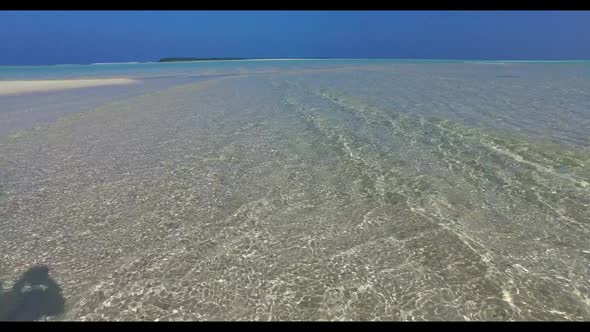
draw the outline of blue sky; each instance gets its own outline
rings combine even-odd
[[[154,61],[162,57],[177,56],[216,57],[295,57],[473,59],[590,59],[590,11],[521,11],[505,12],[483,11],[214,11],[45,11],[1,11],[0,16],[0,64],[41,64],[137,61]]]

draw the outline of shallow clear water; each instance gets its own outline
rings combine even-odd
[[[0,99],[0,103],[10,104],[14,126],[0,135],[0,279],[6,287],[30,266],[43,264],[63,290],[66,312],[53,319],[96,320],[586,320],[590,319],[590,150],[590,67],[585,63],[494,63],[379,61],[319,61],[243,64],[172,64],[176,69],[137,69],[135,77],[166,76],[165,81],[140,86],[76,90]],[[18,105],[36,103],[36,116],[19,118]],[[54,111],[50,117],[39,121],[44,109]],[[91,94],[92,107],[80,107]],[[126,76],[135,69],[125,69],[116,75]],[[105,77],[116,72],[114,67],[104,72]],[[202,75],[225,74],[203,79]]]
[[[177,76],[237,73],[246,71],[250,72],[255,71],[329,67],[336,67],[344,65],[356,65],[363,64],[408,62],[408,60],[357,60],[353,59],[333,60],[310,60],[280,60],[210,61],[186,62],[146,63],[123,63],[80,65],[15,66],[0,66],[0,79],[43,79],[105,77],[132,77]]]
[[[469,63],[497,65],[515,63],[522,63],[518,61],[510,61],[492,60],[488,61],[470,60],[427,60],[381,59],[307,59],[303,60],[261,60],[217,61],[150,63],[115,63],[84,65],[73,64],[33,66],[0,66],[0,80],[27,79],[55,79],[109,77],[134,77],[181,76],[236,73],[271,70],[281,70],[311,68],[332,68],[346,66],[386,64],[419,64]],[[580,60],[571,60],[567,61],[524,61],[528,64],[534,64],[573,65],[590,67],[590,61]]]

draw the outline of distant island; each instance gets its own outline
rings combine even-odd
[[[231,60],[247,60],[247,58],[195,58],[175,57],[171,57],[167,58],[163,58],[158,61],[161,62],[173,62],[192,61],[210,61]]]
[[[221,57],[204,58],[190,57],[168,57],[166,58],[162,58],[157,62],[171,62],[194,61],[212,61],[233,60],[265,60],[265,58],[243,58]],[[279,58],[282,59],[334,59],[329,57],[300,57],[298,58]]]

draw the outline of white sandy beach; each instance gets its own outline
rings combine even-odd
[[[5,95],[16,95],[25,93],[60,90],[80,88],[101,86],[110,85],[134,84],[136,80],[125,78],[110,78],[108,79],[82,79],[60,80],[22,80],[0,81],[0,96]]]

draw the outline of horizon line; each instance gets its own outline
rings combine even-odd
[[[160,59],[155,61],[132,61],[110,62],[76,63],[33,64],[0,64],[0,67],[17,67],[40,66],[74,66],[97,65],[130,64],[146,64],[155,63],[162,64],[180,62],[216,62],[239,61],[248,61],[265,60],[269,61],[278,60],[393,60],[416,61],[489,61],[518,62],[539,62],[590,61],[590,59],[503,59],[499,58],[493,59],[479,59],[457,58],[383,58],[379,57],[361,58],[318,57],[295,57],[273,58],[241,58],[227,57],[228,59],[221,58],[218,60],[195,60],[160,62]],[[161,59],[172,58],[189,58],[200,59],[197,57],[167,57]],[[208,57],[202,57],[205,59]]]

